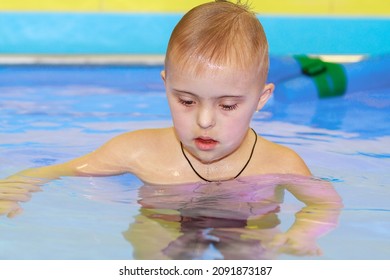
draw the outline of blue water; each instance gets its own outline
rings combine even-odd
[[[0,177],[5,177],[24,168],[61,162],[91,151],[115,135],[126,131],[150,127],[163,127],[171,125],[170,116],[160,75],[161,67],[89,66],[0,66]],[[385,88],[378,90],[368,90],[351,93],[340,98],[294,103],[282,103],[273,98],[263,110],[255,115],[252,126],[257,132],[266,138],[293,148],[303,157],[315,176],[331,182],[343,199],[344,207],[340,214],[338,226],[317,240],[323,252],[322,256],[300,256],[284,253],[271,257],[281,259],[387,259],[390,255],[390,224],[389,129],[390,89]],[[43,192],[34,194],[31,201],[23,204],[24,213],[13,220],[0,216],[0,259],[132,259],[136,257],[131,235],[135,232],[150,235],[148,240],[158,248],[162,242],[177,238],[175,242],[160,251],[177,257],[179,245],[182,240],[166,220],[162,226],[152,220],[145,220],[139,204],[141,181],[129,174],[121,176],[102,178],[66,178],[46,184]],[[303,205],[286,192],[285,200],[278,215],[281,230],[286,230],[293,221],[295,214]],[[223,258],[220,247],[210,245],[202,253],[191,257],[207,259]],[[145,227],[133,232],[137,219],[145,223]],[[215,238],[212,232],[205,230],[202,238],[207,240]],[[156,237],[153,233],[160,228],[167,228]],[[188,244],[194,244],[191,234],[186,236]]]

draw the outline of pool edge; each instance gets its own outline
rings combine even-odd
[[[42,55],[32,54],[30,55],[0,55],[0,65],[73,65],[108,65],[112,64],[119,65],[163,65],[165,57],[164,55]]]

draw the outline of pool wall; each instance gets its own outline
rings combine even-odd
[[[159,1],[91,0],[78,1],[74,0],[47,1],[43,0],[27,1],[13,0],[0,0],[0,55],[36,54],[41,55],[83,55],[87,54],[102,55],[139,55],[146,54],[163,55],[171,32],[173,28],[185,11],[196,5],[208,1]],[[334,1],[330,0],[315,1],[299,0],[265,1],[252,0],[252,5],[264,26],[269,40],[271,54],[280,55],[304,53],[305,54],[379,54],[390,53],[390,37],[384,34],[390,34],[390,2],[377,0]]]

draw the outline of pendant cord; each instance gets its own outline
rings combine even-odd
[[[256,132],[255,132],[253,128],[251,128],[255,135],[255,140],[249,157],[247,161],[244,166],[237,175],[230,179],[220,180],[217,181],[209,180],[200,175],[193,166],[191,162],[185,153],[182,142],[180,142],[181,150],[183,154],[189,165],[196,175],[201,179],[207,182],[218,182],[231,180],[235,179],[242,174],[242,173],[246,168],[251,160],[257,143],[258,136]]]

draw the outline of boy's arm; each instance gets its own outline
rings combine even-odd
[[[343,206],[341,198],[330,183],[322,180],[315,181],[306,179],[293,185],[287,185],[286,188],[299,200],[306,204],[300,211],[295,214],[295,220],[291,227],[286,232],[276,236],[270,246],[273,247],[280,247],[282,251],[289,253],[307,255],[305,254],[316,255],[321,254],[321,249],[317,246],[316,241],[319,237],[334,229],[337,225],[340,212]]]
[[[41,185],[64,176],[103,176],[118,175],[130,171],[129,164],[131,160],[128,143],[132,138],[129,133],[117,136],[96,150],[88,154],[64,163],[48,166],[26,169],[10,176],[0,181],[0,215],[22,210],[18,207],[18,202],[28,201],[31,196],[31,192],[41,191]]]
[[[128,170],[125,165],[126,159],[123,155],[127,154],[123,149],[125,145],[123,142],[128,138],[130,138],[128,134],[122,134],[112,139],[96,150],[88,154],[63,163],[53,165],[27,169],[19,172],[8,177],[4,180],[23,183],[37,183],[45,182],[65,176],[105,176],[116,175],[124,173]]]

